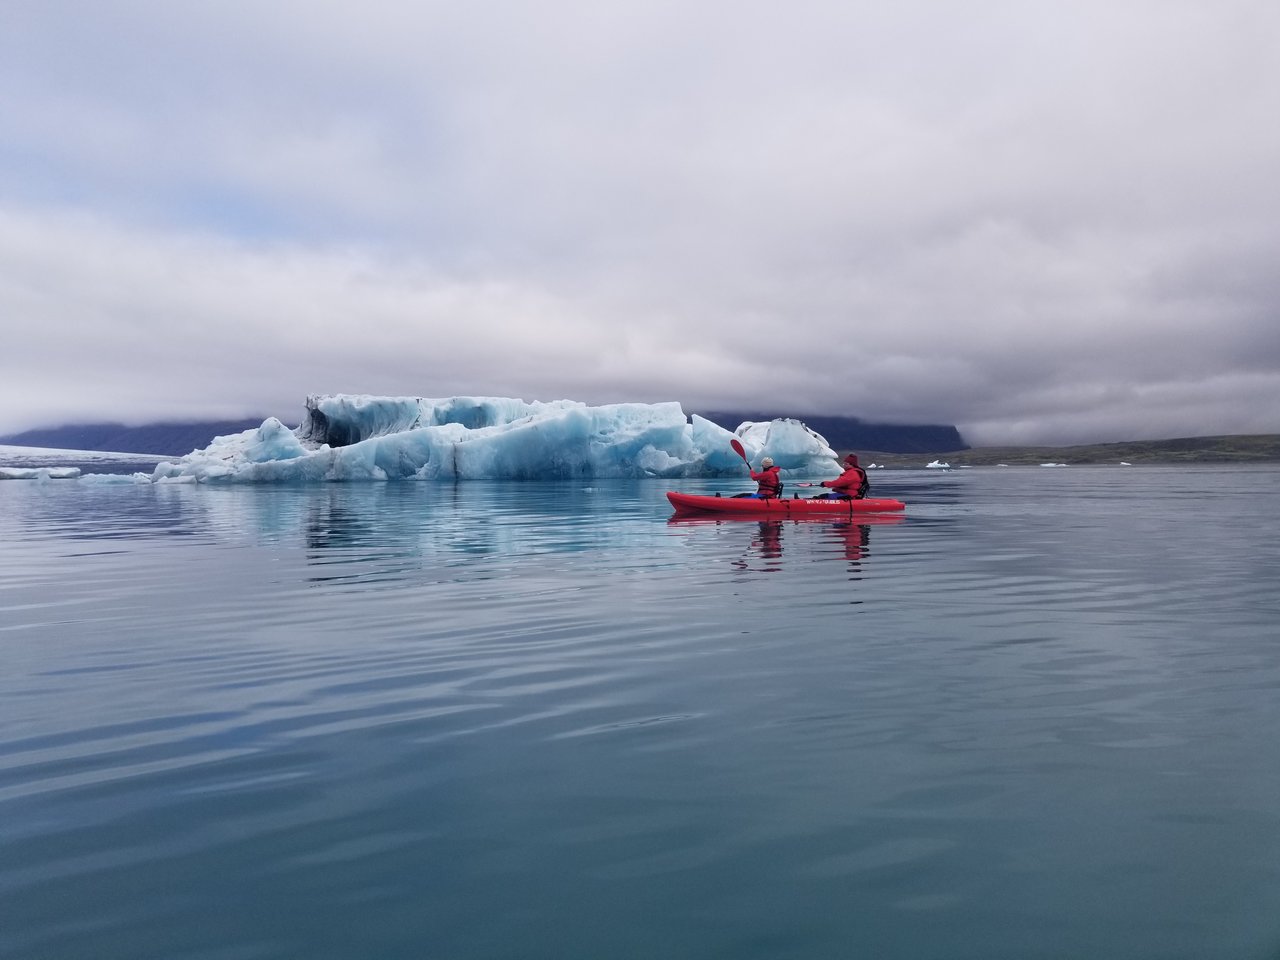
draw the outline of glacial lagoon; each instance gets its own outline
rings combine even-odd
[[[1280,948],[1280,467],[1111,467],[872,471],[874,493],[907,501],[906,515],[863,523],[670,521],[664,481],[424,482],[228,486],[10,481],[0,489],[0,957],[137,958],[846,958],[1272,958]],[[681,490],[737,492],[740,481],[681,480]]]

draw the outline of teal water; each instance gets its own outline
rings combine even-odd
[[[0,483],[0,956],[20,958],[984,958],[1279,958],[1280,941],[1280,468],[1075,468],[873,472],[875,493],[909,501],[896,523],[670,523],[661,482],[327,485],[307,487],[96,486],[74,481]]]

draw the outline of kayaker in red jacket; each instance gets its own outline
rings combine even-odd
[[[778,496],[781,487],[780,474],[780,468],[774,465],[773,458],[765,457],[761,463],[762,469],[759,473],[749,468],[750,478],[758,483],[758,487],[755,497],[760,498],[773,498]]]
[[[866,473],[858,464],[858,457],[852,453],[847,455],[844,461],[845,470],[840,476],[832,480],[821,481],[821,486],[831,488],[832,493],[821,495],[827,498],[842,498],[861,499],[865,497],[869,489],[869,484]]]

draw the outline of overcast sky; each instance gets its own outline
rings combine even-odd
[[[873,421],[956,423],[969,443],[1058,443],[1280,431],[1280,8],[1274,0],[931,0],[502,2],[6,0],[0,21],[0,433],[65,422],[272,415],[297,424],[307,394],[492,395],[594,402],[680,400],[688,408],[855,415]]]

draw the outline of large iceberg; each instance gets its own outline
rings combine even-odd
[[[835,454],[825,439],[795,419],[742,423],[734,433],[698,415],[686,416],[678,402],[590,406],[578,401],[528,402],[518,399],[481,397],[421,398],[327,395],[306,398],[307,419],[292,431],[275,417],[244,433],[218,437],[206,448],[157,466],[151,479],[158,482],[215,482],[503,479],[514,480],[598,478],[743,476],[746,467],[730,445],[736,435],[755,466],[768,454],[787,476],[828,476],[836,473]]]

